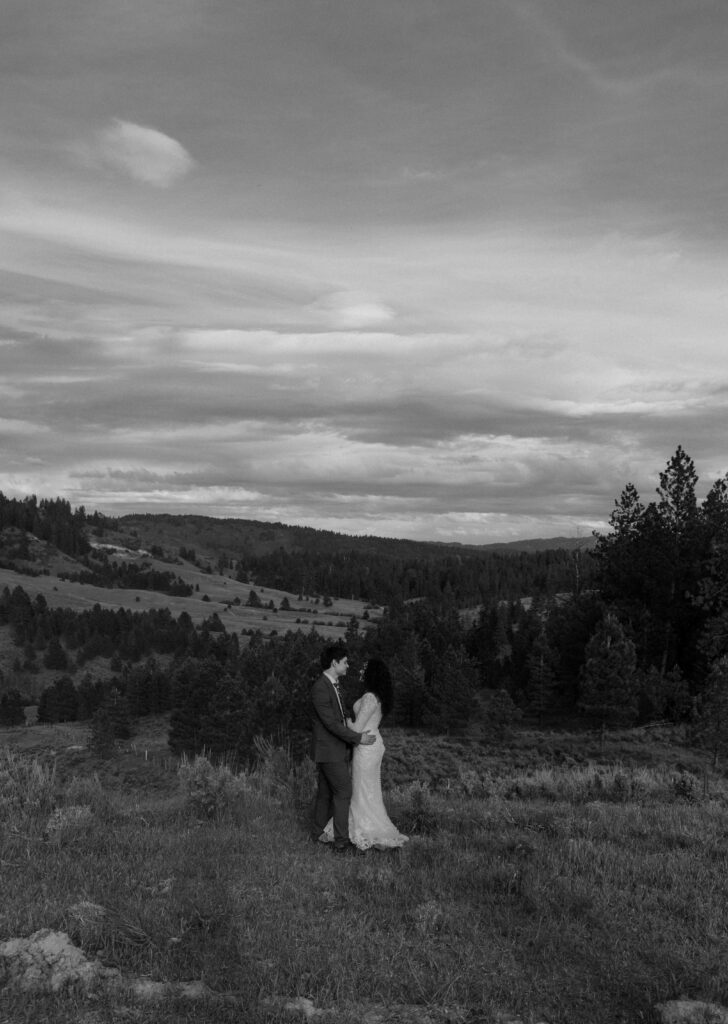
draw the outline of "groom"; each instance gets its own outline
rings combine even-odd
[[[339,681],[348,671],[348,659],[346,647],[340,643],[327,646],[321,654],[322,673],[311,689],[312,711],[312,732],[311,755],[318,769],[318,787],[315,800],[310,835],[311,841],[318,841],[333,813],[334,853],[350,852],[353,848],[348,835],[349,808],[352,792],[349,762],[351,746],[359,744],[369,745],[375,742],[375,736],[368,732],[360,733],[348,728]]]

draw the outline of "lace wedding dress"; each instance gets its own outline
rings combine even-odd
[[[352,797],[349,814],[349,839],[361,850],[372,848],[383,849],[402,847],[409,838],[401,834],[389,818],[384,805],[381,787],[381,765],[385,749],[379,729],[382,717],[381,704],[374,694],[367,692],[354,704],[355,720],[352,727],[358,732],[370,731],[377,738],[374,744],[355,746],[353,751],[352,770]],[[322,837],[322,841],[333,842],[333,822],[329,821]]]

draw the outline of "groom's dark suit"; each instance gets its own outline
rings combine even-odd
[[[345,710],[329,677],[322,673],[311,689],[312,721],[311,757],[316,762],[318,770],[318,787],[314,808],[312,837],[317,838],[323,831],[333,811],[334,844],[345,844],[348,839],[348,817],[352,791],[349,764],[351,746],[361,743],[362,734],[347,727],[345,723]]]

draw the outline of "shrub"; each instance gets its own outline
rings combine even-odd
[[[672,777],[671,782],[671,787],[675,796],[688,802],[694,802],[697,798],[697,778],[690,772],[683,770],[677,775]]]
[[[45,821],[53,809],[55,801],[55,765],[47,766],[36,759],[23,758],[7,750],[0,752],[0,822],[29,828],[35,821]]]
[[[310,801],[316,785],[316,768],[314,763],[308,756],[295,761],[289,741],[277,745],[271,740],[257,735],[253,741],[257,756],[255,779],[265,792],[289,800],[296,806],[304,806]]]
[[[58,807],[53,810],[45,826],[45,832],[49,838],[59,839],[64,835],[81,831],[89,827],[93,821],[93,814],[89,805],[68,805],[63,807]]]
[[[112,802],[108,793],[103,787],[98,774],[94,772],[93,776],[73,776],[69,783],[64,787],[63,800],[65,806],[88,806],[95,816],[103,819],[110,816],[113,808]]]
[[[610,791],[611,797],[616,802],[626,802],[632,795],[633,786],[631,777],[621,770],[617,770],[612,779]]]
[[[425,835],[438,831],[439,823],[430,799],[430,791],[427,783],[414,782],[398,791],[398,795],[405,798],[405,804],[398,816],[398,826],[403,833]]]
[[[561,768],[542,768],[526,773],[520,773],[504,782],[502,794],[505,798],[542,799],[580,804],[592,801],[611,803],[622,803],[646,800],[658,796],[664,797],[666,790],[666,779],[651,769],[628,769],[618,766],[592,766]]]
[[[185,797],[186,808],[193,816],[207,820],[224,818],[230,816],[239,808],[241,799],[249,789],[248,781],[244,775],[235,775],[226,765],[213,765],[204,755],[198,755],[192,762],[183,754],[178,770],[178,775]]]
[[[492,787],[489,779],[482,777],[475,769],[459,767],[459,784],[462,790],[468,797],[477,798],[486,798],[490,796],[492,791]]]

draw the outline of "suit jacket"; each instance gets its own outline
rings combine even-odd
[[[311,758],[316,762],[335,762],[348,760],[351,746],[361,743],[362,734],[347,727],[343,721],[335,689],[329,678],[323,673],[316,681],[311,690],[312,720]]]

